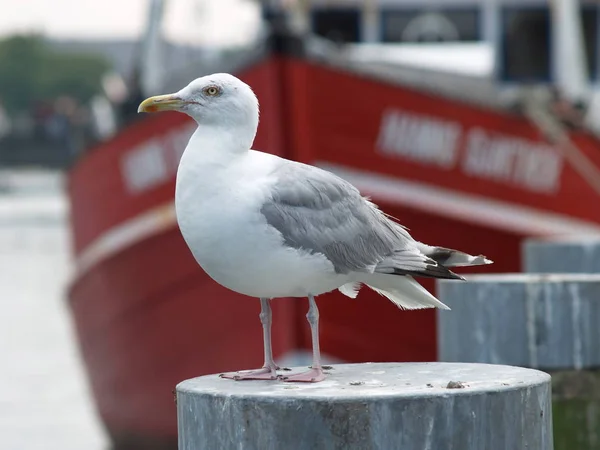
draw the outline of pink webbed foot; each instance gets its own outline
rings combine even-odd
[[[260,369],[239,371],[220,374],[220,377],[224,378],[231,379],[238,381],[245,380],[274,380],[278,378],[276,371],[279,368],[274,366],[275,367],[264,367]]]
[[[300,373],[282,377],[282,380],[286,382],[318,382],[323,381],[326,377],[321,367],[317,368],[312,368],[308,371]]]

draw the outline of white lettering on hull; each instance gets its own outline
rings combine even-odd
[[[384,110],[376,146],[377,150],[386,155],[397,157],[428,166],[449,170],[457,168],[468,176],[519,187],[532,192],[550,194],[559,190],[563,164],[563,156],[551,146],[543,143],[498,133],[492,133],[479,127],[472,128],[465,134],[462,126],[459,122],[435,118],[404,111],[399,109]],[[464,137],[464,149],[461,153],[460,145]]]
[[[555,149],[548,145],[519,138],[502,135],[492,134],[480,128],[474,128],[469,131],[461,169],[469,176],[497,181],[518,186],[534,192],[553,193],[557,191],[560,185],[560,176],[562,172],[563,158]]]
[[[384,112],[377,145],[383,152],[391,155],[398,156],[421,163],[434,165],[444,168],[451,168],[455,166],[458,146],[458,140],[461,134],[461,126],[454,122],[414,114],[399,110],[388,110]]]
[[[150,188],[155,185],[160,184],[167,176],[167,168],[163,153],[162,146],[154,139],[153,139],[127,153],[122,160],[122,169],[128,190],[134,193],[140,192]]]
[[[189,139],[196,128],[196,124],[191,124],[176,129],[162,136],[147,141],[124,154],[121,160],[121,170],[124,183],[128,191],[133,194],[139,194],[167,182],[175,175],[179,161]]]

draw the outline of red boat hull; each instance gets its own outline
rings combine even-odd
[[[558,234],[565,229],[600,231],[600,209],[589,210],[589,198],[596,194],[559,153],[543,141],[537,131],[523,119],[462,104],[297,59],[271,57],[238,74],[253,87],[261,102],[261,124],[254,148],[338,170],[410,229],[417,240],[490,256],[496,264],[469,271],[520,271],[520,241],[532,234]],[[258,301],[228,291],[209,279],[196,264],[179,233],[172,210],[176,163],[194,124],[184,115],[166,114],[144,118],[84,157],[71,172],[69,186],[75,247],[79,270],[70,290],[70,305],[100,416],[120,448],[176,448],[176,417],[172,391],[180,380],[204,374],[262,365],[262,341]],[[336,292],[320,297],[322,351],[344,361],[430,361],[436,359],[435,313],[430,310],[405,312],[366,288],[354,302]],[[277,357],[311,345],[305,317],[306,303],[298,298],[274,301],[274,350]],[[588,135],[572,137],[584,152],[598,164],[600,144]],[[391,138],[398,128],[409,138],[408,149]],[[427,127],[441,138],[429,142],[419,135]],[[543,170],[540,174],[528,159],[526,152],[534,153]],[[433,290],[433,282],[425,279],[422,284]]]

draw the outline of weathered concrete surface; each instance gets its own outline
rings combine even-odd
[[[523,271],[530,273],[600,273],[600,237],[596,237],[577,240],[573,239],[553,240],[546,240],[530,239],[525,242],[522,248]]]
[[[515,367],[478,364],[434,363],[376,363],[340,365],[332,367],[328,380],[314,384],[287,383],[280,381],[260,381],[238,382],[211,375],[184,381],[177,386],[179,450],[320,450],[324,449],[365,450],[413,449],[496,450],[549,450],[553,449],[551,419],[550,376],[542,372]]]
[[[439,299],[453,310],[438,312],[438,358],[442,361],[457,361],[515,365],[546,370],[591,368],[600,366],[600,328],[597,321],[600,316],[600,274],[510,275],[476,275],[467,277],[468,282],[454,282],[442,281],[438,283]]]

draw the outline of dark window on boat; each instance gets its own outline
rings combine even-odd
[[[551,80],[552,72],[551,45],[552,45],[550,12],[548,8],[529,8],[525,9],[507,8],[502,13],[500,44],[500,75],[503,80],[514,82],[547,82]],[[582,19],[588,68],[591,78],[597,78],[597,59],[596,54],[598,47],[597,42],[598,24],[597,9],[593,7],[587,7],[582,10]]]
[[[454,9],[403,10],[385,10],[381,12],[382,42],[433,42],[456,41],[476,41],[480,39],[480,14],[479,9]]]
[[[582,12],[582,17],[584,37],[586,48],[585,47],[587,64],[590,78],[597,79],[598,75],[598,10],[595,8],[584,8]]]
[[[281,21],[285,19],[285,12],[281,9],[277,9],[266,7],[261,8],[261,15],[264,20],[270,23]]]
[[[337,42],[359,42],[361,38],[360,33],[360,22],[361,18],[359,10],[354,9],[329,8],[331,9],[317,9],[312,11],[312,28],[315,33],[319,35]]]

